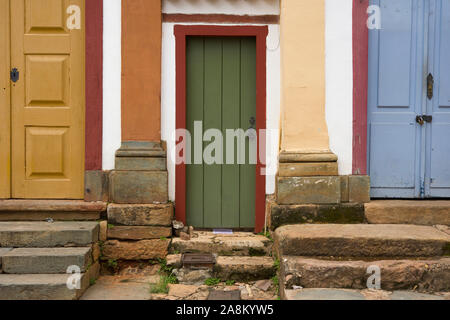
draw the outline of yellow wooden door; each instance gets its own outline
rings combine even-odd
[[[19,79],[16,83],[11,82],[11,138],[12,198],[58,198],[75,199],[83,197],[84,170],[84,71],[85,67],[84,22],[84,0],[10,0],[11,24],[11,68],[17,68],[19,72]],[[82,20],[79,28],[73,28],[73,24],[68,25],[67,21],[71,16],[71,11],[67,9],[72,5],[79,6]]]
[[[9,12],[9,0],[0,0],[0,198],[10,198],[11,194],[10,179],[10,104],[9,65]]]

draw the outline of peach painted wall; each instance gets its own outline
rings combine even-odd
[[[160,103],[161,89],[161,2],[153,0],[128,0],[122,2],[122,141],[161,141],[161,107]]]

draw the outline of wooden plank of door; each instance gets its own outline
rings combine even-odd
[[[9,66],[10,59],[9,34],[10,36],[9,25],[9,0],[0,0],[0,117],[1,121],[0,130],[0,198],[10,198],[11,194],[10,153],[11,148],[10,143],[10,89],[10,81],[9,76],[10,64]]]
[[[238,138],[234,139],[226,139],[226,129],[237,130],[240,126],[240,38],[223,38],[223,95],[222,118],[224,141],[224,164],[222,168],[222,227],[231,228],[239,228],[239,204],[240,198],[239,169],[239,165],[237,161],[237,150]],[[227,150],[233,150],[234,155],[227,155]],[[230,144],[230,149],[226,146]]]
[[[213,129],[222,129],[222,58],[222,38],[207,38],[205,39],[204,86],[204,130]],[[221,226],[221,217],[222,199],[221,195],[222,183],[222,166],[219,164],[204,164],[204,227],[209,228],[213,228]],[[205,142],[205,153],[207,153],[214,139]]]
[[[191,135],[191,164],[186,164],[186,203],[187,221],[188,225],[199,227],[203,227],[203,173],[202,154],[203,146],[202,140],[203,132],[199,131],[200,136],[196,146],[200,148],[200,159],[194,159],[194,150],[195,146],[194,139],[194,121],[203,121],[203,106],[204,84],[204,38],[200,37],[191,37],[187,39],[186,48],[186,99],[187,103],[186,122],[186,127]]]
[[[250,118],[253,117],[256,119],[256,39],[251,37],[241,38],[241,127],[246,131],[250,126]],[[249,149],[247,146],[246,151],[246,165],[241,165],[240,172],[240,227],[245,228],[254,227],[255,221],[255,195],[256,165],[249,163]],[[250,142],[249,138],[246,138],[248,144]]]

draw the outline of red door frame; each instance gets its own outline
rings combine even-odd
[[[353,0],[353,160],[352,171],[354,175],[367,175],[367,162],[368,158],[367,139],[368,132],[367,121],[367,103],[368,81],[368,29],[366,23],[368,18],[367,11],[369,0]]]
[[[85,66],[85,171],[96,170],[102,170],[102,128],[103,114],[102,110],[103,106],[103,0],[86,0],[85,3]]]
[[[257,120],[256,127],[257,131],[261,130],[266,128],[266,38],[268,34],[268,26],[227,26],[205,25],[177,25],[173,28],[176,40],[176,129],[186,129],[186,40],[187,36],[252,36],[256,37],[256,116]],[[265,220],[265,175],[261,173],[264,166],[259,156],[256,167],[255,228],[255,232],[259,232],[263,229]],[[176,219],[186,223],[186,167],[185,163],[176,165],[176,186],[175,190],[176,208]],[[261,152],[258,143],[258,156]],[[265,141],[265,137],[260,136],[259,138]]]

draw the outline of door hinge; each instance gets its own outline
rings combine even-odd
[[[433,97],[434,93],[434,78],[432,74],[430,72],[429,75],[427,77],[427,96],[430,101]]]
[[[19,72],[17,68],[13,68],[10,72],[10,77],[11,81],[15,83],[16,82],[19,80]]]

